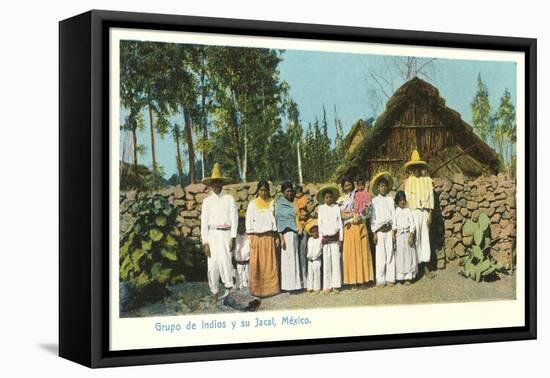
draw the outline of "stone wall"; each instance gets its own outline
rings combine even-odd
[[[432,238],[434,252],[437,257],[438,268],[444,267],[446,262],[453,261],[465,254],[464,239],[461,234],[462,225],[467,218],[476,221],[481,211],[485,211],[491,220],[491,238],[501,238],[492,250],[498,260],[509,258],[510,251],[515,248],[516,218],[515,182],[504,175],[481,177],[475,180],[467,180],[461,175],[457,175],[451,180],[435,178],[434,183],[436,198],[436,210],[433,217]],[[200,213],[203,200],[208,196],[207,189],[203,184],[193,184],[183,188],[176,186],[167,188],[158,192],[180,209],[176,225],[184,237],[198,240],[200,236]],[[257,187],[257,182],[229,185],[223,188],[235,197],[239,209],[245,210]],[[135,192],[121,193],[121,223],[123,231],[131,221],[124,212],[135,197]],[[318,205],[315,198],[320,185],[306,184],[303,191],[309,200],[308,209],[313,214]],[[279,188],[271,187],[273,195],[277,194]]]
[[[499,238],[492,250],[493,255],[500,261],[504,261],[511,266],[511,254],[515,249],[516,225],[516,186],[515,181],[499,173],[499,176],[480,177],[473,181],[465,180],[462,175],[457,175],[451,180],[434,179],[434,183],[438,207],[443,222],[444,234],[443,242],[444,254],[447,260],[454,260],[457,256],[462,257],[465,253],[465,242],[470,237],[463,237],[461,233],[463,223],[468,219],[477,221],[480,213],[484,212],[490,217],[490,235],[491,239]]]

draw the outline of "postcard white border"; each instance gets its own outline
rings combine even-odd
[[[119,350],[238,343],[388,334],[523,326],[525,322],[524,312],[525,304],[525,209],[519,205],[517,211],[517,255],[516,300],[464,303],[399,305],[273,311],[254,313],[230,313],[134,318],[119,318],[118,246],[119,212],[119,45],[120,40],[132,40],[289,49],[389,55],[399,55],[453,59],[466,59],[516,62],[517,72],[517,204],[525,204],[525,110],[525,65],[524,54],[519,52],[493,51],[365,43],[209,34],[181,32],[111,28],[109,35],[110,45],[109,63],[110,67],[110,215],[110,252],[109,256],[110,282],[109,288],[110,312],[109,350]],[[198,330],[185,330],[188,323],[214,320],[231,325],[231,321],[252,320],[257,316],[279,320],[286,315],[311,319],[310,325],[280,327],[247,328],[232,332],[231,327],[226,329]],[[177,332],[157,332],[154,325],[160,322],[164,324],[179,324],[183,329]]]

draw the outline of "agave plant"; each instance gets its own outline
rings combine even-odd
[[[496,262],[490,253],[490,249],[499,238],[491,239],[487,237],[487,232],[490,224],[490,220],[486,213],[481,212],[477,223],[472,220],[466,220],[462,228],[462,233],[467,249],[463,262],[463,266],[459,273],[465,277],[470,278],[478,282],[491,276],[502,270],[504,266]]]

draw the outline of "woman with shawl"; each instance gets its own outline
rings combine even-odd
[[[294,204],[294,189],[292,183],[287,181],[282,184],[281,189],[282,195],[278,197],[275,203],[275,215],[277,227],[281,240],[281,255],[280,259],[281,267],[281,289],[287,291],[293,291],[303,289],[300,268],[298,228],[296,222],[296,210]]]

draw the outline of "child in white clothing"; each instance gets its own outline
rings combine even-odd
[[[341,257],[340,247],[343,240],[343,225],[339,206],[334,203],[339,194],[339,190],[334,187],[330,186],[321,189],[317,196],[317,200],[323,204],[319,206],[318,213],[318,226],[322,247],[323,263],[323,292],[328,293],[332,292],[336,294],[342,286]]]
[[[396,244],[395,254],[396,268],[396,281],[405,281],[405,285],[410,285],[417,273],[417,256],[415,246],[415,235],[416,229],[414,221],[414,217],[411,209],[407,207],[406,195],[404,191],[397,191],[395,198],[396,207],[395,212],[395,217],[393,223],[394,237]]]
[[[373,178],[372,186],[374,193],[378,192],[378,194],[372,201],[372,210],[371,227],[374,237],[374,242],[376,246],[376,261],[375,265],[376,277],[376,285],[380,287],[387,286],[393,286],[395,283],[395,260],[393,250],[393,221],[395,217],[395,209],[393,199],[387,195],[390,187],[391,177],[387,172],[382,172]]]
[[[244,213],[239,213],[239,219],[236,240],[236,246],[234,254],[234,258],[236,265],[236,288],[239,289],[248,287],[249,263],[250,252],[248,236],[246,232],[245,221],[245,217]]]
[[[322,250],[321,239],[319,236],[319,229],[316,221],[314,220],[307,223],[304,230],[308,233],[307,256],[308,265],[307,272],[307,292],[320,292],[321,288],[321,262]]]

